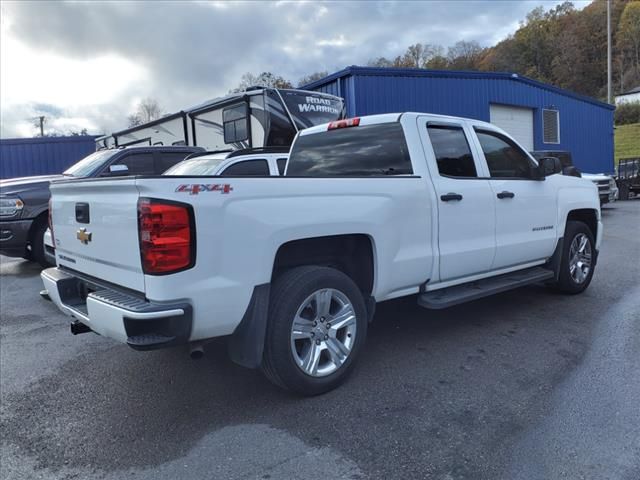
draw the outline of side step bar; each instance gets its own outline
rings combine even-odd
[[[418,304],[423,307],[429,309],[442,309],[520,287],[531,284],[546,281],[554,278],[554,272],[550,270],[540,267],[534,267],[498,276],[464,284],[424,293],[418,296]]]

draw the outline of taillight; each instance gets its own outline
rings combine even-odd
[[[48,225],[50,230],[52,243],[55,249],[55,242],[53,226],[52,217],[52,200],[50,196],[48,204]]]
[[[138,200],[138,223],[141,255],[143,271],[147,274],[166,274],[190,268],[195,263],[195,236],[193,214],[191,207],[185,204],[144,198]]]
[[[350,127],[354,127],[359,125],[360,121],[360,116],[352,118],[341,120],[330,122],[327,130],[331,130]]]

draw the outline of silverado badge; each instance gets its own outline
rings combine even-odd
[[[78,229],[76,237],[82,243],[86,245],[87,244],[92,240],[92,234],[91,232],[87,232],[86,228],[81,228],[79,229]]]

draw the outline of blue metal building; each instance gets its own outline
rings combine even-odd
[[[418,69],[375,68],[351,66],[301,88],[324,92],[343,97],[346,103],[348,117],[384,113],[412,111],[467,117],[494,123],[508,132],[528,150],[567,150],[571,152],[576,166],[582,171],[591,173],[612,172],[614,168],[613,106],[608,104],[515,74],[505,73],[443,71]]]
[[[95,151],[95,136],[85,135],[81,136],[49,137],[5,139],[0,139],[0,178],[11,178],[27,176],[51,174],[59,174],[84,157]]]

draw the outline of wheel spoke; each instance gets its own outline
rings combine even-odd
[[[587,237],[583,235],[580,239],[580,243],[578,248],[578,252],[581,253],[583,253],[588,241]]]
[[[334,338],[329,338],[326,342],[326,346],[328,350],[331,360],[334,364],[337,367],[341,366],[349,355],[349,350],[338,339]]]
[[[312,338],[312,333],[313,327],[311,322],[307,320],[297,316],[293,323],[292,330],[292,335],[294,340],[303,339],[308,339]]]
[[[311,342],[308,350],[303,360],[303,368],[307,373],[311,375],[316,375],[322,350],[321,347],[314,342]]]
[[[316,303],[316,316],[323,316],[325,317],[329,315],[330,307],[331,306],[332,292],[329,290],[321,290],[316,293],[314,298]]]
[[[355,323],[356,319],[353,309],[350,305],[345,305],[331,320],[331,330],[335,332],[343,328],[351,325]]]

